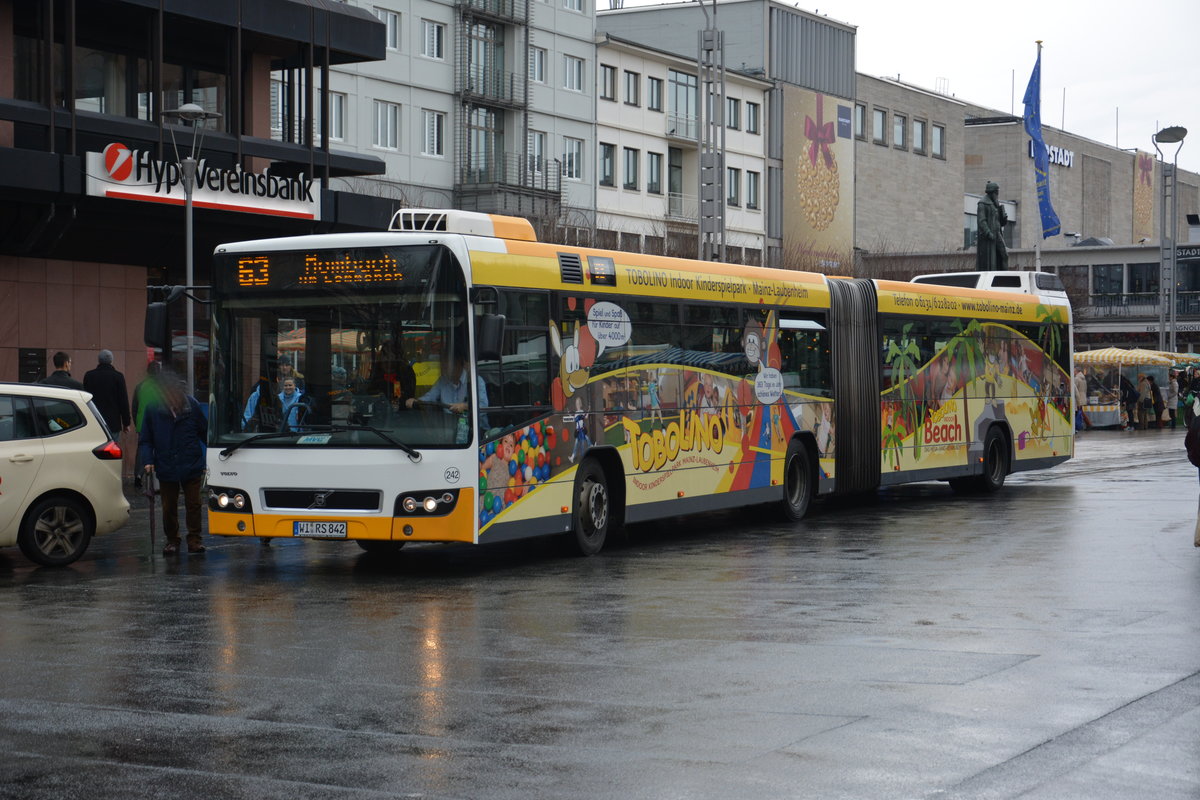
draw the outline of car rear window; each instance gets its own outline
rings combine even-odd
[[[33,438],[37,435],[31,407],[28,398],[8,395],[0,395],[0,441],[9,441]]]
[[[83,426],[85,421],[84,415],[78,407],[70,401],[50,398],[37,397],[33,398],[35,416],[43,433],[51,435]]]

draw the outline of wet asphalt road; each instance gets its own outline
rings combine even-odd
[[[677,520],[633,531],[630,543],[585,560],[545,541],[488,547],[412,546],[394,560],[373,560],[352,544],[208,539],[209,553],[169,560],[150,552],[143,501],[126,529],[95,541],[83,560],[64,570],[35,569],[14,547],[0,552],[0,797],[25,798],[1031,798],[1200,798],[1200,551],[1192,546],[1198,491],[1196,471],[1184,460],[1181,432],[1087,432],[1078,439],[1078,460],[1050,472],[1015,476],[997,497],[963,498],[934,483],[819,506],[804,526],[791,527],[748,512]]]

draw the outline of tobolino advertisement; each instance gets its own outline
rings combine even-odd
[[[853,246],[854,220],[854,143],[852,123],[853,105],[850,101],[792,86],[784,86],[784,94],[783,247],[785,264],[797,268],[818,271],[849,269]]]

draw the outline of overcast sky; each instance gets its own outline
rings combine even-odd
[[[857,71],[870,75],[890,77],[933,90],[946,83],[948,94],[1007,113],[1023,114],[1022,98],[1037,56],[1036,40],[1042,39],[1042,123],[1110,145],[1155,152],[1150,136],[1167,125],[1182,125],[1191,132],[1178,157],[1179,167],[1200,173],[1200,0],[1146,0],[1116,4],[1078,0],[1008,0],[990,3],[973,0],[927,0],[918,4],[893,0],[813,0],[794,4],[804,10],[857,26]],[[626,0],[626,6],[652,4],[646,0]],[[1175,145],[1163,146],[1169,160]]]

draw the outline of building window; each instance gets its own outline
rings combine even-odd
[[[662,194],[662,173],[663,155],[659,153],[649,152],[647,164],[647,192],[655,194]]]
[[[530,130],[529,135],[529,151],[528,155],[529,161],[528,165],[530,173],[539,175],[542,174],[545,168],[545,152],[546,134],[543,132]]]
[[[697,139],[699,131],[699,85],[698,76],[670,69],[668,76],[671,94],[670,100],[671,106],[669,110],[671,117],[668,124],[668,134],[683,138]]]
[[[615,145],[606,143],[600,143],[598,171],[597,179],[599,184],[603,186],[613,186],[615,181]]]
[[[445,137],[445,127],[446,113],[428,110],[423,110],[423,137],[422,154],[441,157],[445,155],[444,141]]]
[[[875,144],[887,145],[887,113],[885,109],[873,108],[873,124],[872,137]]]
[[[746,187],[746,209],[759,209],[760,173],[752,171],[747,171],[746,176],[747,180]]]
[[[400,146],[398,137],[400,117],[400,106],[393,103],[377,100],[374,103],[374,114],[375,130],[373,145],[382,148],[395,150]]]
[[[639,178],[638,173],[640,157],[640,151],[636,149],[624,148],[624,177],[623,188],[629,190],[639,190]]]
[[[562,170],[564,178],[572,180],[582,180],[582,165],[584,146],[583,140],[564,136],[564,152]]]
[[[746,102],[746,132],[752,134],[760,134],[760,106],[758,103]]]
[[[629,105],[637,106],[640,105],[640,74],[635,72],[624,71],[624,102]]]
[[[612,66],[601,64],[600,69],[601,82],[600,89],[600,98],[605,100],[616,101],[616,68]]]
[[[726,182],[727,190],[727,204],[730,206],[736,206],[740,205],[740,186],[741,170],[734,168],[727,168]]]
[[[647,109],[654,111],[663,111],[663,82],[661,78],[650,77],[648,80],[648,90]]]
[[[893,114],[893,146],[898,149],[907,149],[907,116],[900,114]]]
[[[573,91],[582,92],[584,87],[584,60],[568,55],[564,55],[564,88]]]
[[[854,117],[854,137],[860,140],[865,140],[866,136],[866,105],[861,103],[855,104]]]
[[[1123,264],[1113,264],[1111,265],[1094,265],[1092,269],[1092,295],[1120,295],[1124,293]]]
[[[933,124],[931,130],[932,135],[931,140],[931,154],[936,158],[945,159],[945,127],[941,125]]]
[[[400,14],[384,8],[376,7],[374,12],[378,19],[386,25],[385,42],[387,50],[394,51],[399,50],[400,36]]]
[[[1138,302],[1150,304],[1158,302],[1160,293],[1159,278],[1160,265],[1156,263],[1137,263],[1128,265],[1129,280],[1128,295],[1142,295],[1136,299],[1130,298],[1131,302]]]
[[[339,92],[328,92],[328,99],[329,116],[328,137],[332,140],[341,141],[345,139],[345,118],[347,95]],[[318,127],[318,136],[322,133]]]
[[[444,60],[445,24],[422,19],[422,56],[439,60]]]
[[[539,83],[545,83],[545,68],[547,52],[545,49],[536,47],[529,47],[529,79],[534,82]]]
[[[926,152],[926,134],[927,124],[925,120],[917,119],[913,119],[913,137],[912,148],[914,153],[924,155]]]
[[[582,12],[584,8],[583,0],[563,0],[563,8],[571,11]]]
[[[741,125],[740,118],[740,100],[733,98],[726,98],[726,125],[728,129],[739,130]]]

